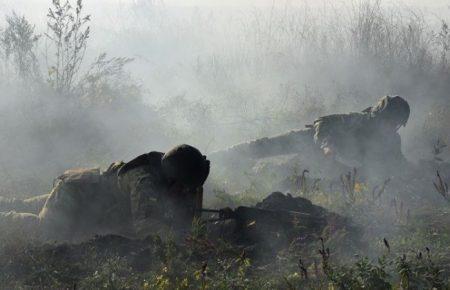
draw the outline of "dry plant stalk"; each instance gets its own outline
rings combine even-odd
[[[448,185],[443,179],[441,176],[439,171],[437,171],[437,174],[436,181],[433,182],[434,186],[436,190],[442,197],[449,202],[450,202],[450,195]]]
[[[306,174],[309,173],[309,170],[303,170],[300,180],[300,188],[302,189],[300,189],[302,193],[306,193],[308,190],[307,182],[306,178]]]
[[[394,209],[394,211],[397,224],[398,223],[402,224],[406,224],[409,222],[410,218],[410,209],[405,207],[403,201],[399,198],[394,197],[391,201],[390,207]]]
[[[341,182],[343,190],[344,196],[345,194],[350,203],[355,203],[356,199],[355,194],[356,178],[357,174],[357,170],[358,169],[354,168],[352,173],[351,171],[346,174],[342,174],[341,177]]]
[[[300,269],[302,276],[303,279],[307,280],[308,278],[308,272],[307,268],[302,260],[303,259],[299,259],[299,261],[298,265]]]
[[[325,274],[330,270],[329,260],[331,255],[330,256],[330,252],[329,248],[325,248],[324,238],[320,237],[320,244],[321,248],[319,250],[319,254],[321,255],[322,259],[322,269]]]
[[[384,193],[387,186],[391,180],[390,178],[389,178],[385,180],[382,186],[379,186],[377,185],[373,188],[372,193],[372,197],[373,201],[376,201],[380,199],[383,193]]]
[[[434,160],[438,162],[442,162],[444,160],[439,156],[443,153],[444,149],[448,146],[447,145],[441,138],[438,138],[436,142],[433,146],[433,150]]]

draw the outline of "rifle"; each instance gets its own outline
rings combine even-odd
[[[199,209],[200,212],[207,213],[218,214],[217,218],[208,219],[207,222],[213,222],[229,220],[235,220],[237,224],[244,227],[248,227],[256,224],[260,224],[278,227],[291,227],[295,225],[300,226],[309,226],[318,224],[321,220],[321,218],[311,216],[311,214],[293,211],[279,210],[270,210],[251,207],[240,206],[233,210],[229,208],[219,209]]]

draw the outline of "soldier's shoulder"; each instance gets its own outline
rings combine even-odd
[[[367,114],[368,113],[360,112],[362,113],[356,112],[350,112],[352,113],[338,114],[334,114],[323,116],[318,118],[315,122],[320,121],[336,121],[349,119],[360,118],[366,118]]]
[[[118,174],[120,176],[133,169],[144,166],[149,167],[160,167],[161,165],[161,161],[164,154],[165,153],[159,152],[154,152],[147,153],[139,156],[132,160],[126,163],[119,169]]]
[[[339,114],[334,114],[320,117],[314,121],[314,126],[325,126],[354,123],[362,123],[366,120],[368,119],[367,114],[365,113],[361,113],[353,112],[355,113]]]

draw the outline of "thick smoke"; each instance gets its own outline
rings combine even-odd
[[[2,14],[11,15],[13,8],[19,16],[23,14],[35,28],[34,33],[40,36],[32,47],[40,80],[22,77],[13,56],[7,55],[4,41],[2,46],[1,117],[2,180],[7,194],[35,195],[49,189],[53,177],[74,166],[104,166],[117,159],[129,159],[138,154],[153,150],[165,150],[176,143],[188,143],[198,146],[202,151],[211,152],[245,141],[303,127],[322,115],[363,110],[384,95],[402,95],[410,102],[412,109],[411,121],[401,132],[405,154],[412,160],[429,158],[433,142],[440,136],[445,139],[448,133],[445,123],[449,70],[447,59],[450,40],[447,27],[432,7],[417,7],[371,1],[312,4],[298,2],[273,5],[230,6],[175,6],[175,2],[143,1],[85,2],[84,13],[92,15],[91,32],[84,59],[76,80],[88,93],[76,93],[69,97],[54,90],[47,80],[51,79],[48,62],[55,58],[47,35],[48,31],[46,13],[52,1],[34,3],[31,12],[29,2],[2,3]],[[90,64],[104,51],[108,54],[104,61],[114,56],[134,58],[111,75],[89,79]],[[5,31],[9,26],[5,20],[2,25]],[[93,71],[102,69],[100,64]]]

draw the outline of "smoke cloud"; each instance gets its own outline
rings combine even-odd
[[[448,137],[442,110],[448,99],[448,29],[444,24],[443,1],[425,5],[424,1],[403,2],[349,1],[316,4],[303,1],[289,1],[275,4],[271,1],[227,2],[226,8],[221,1],[120,1],[86,1],[83,14],[91,14],[91,31],[84,57],[75,81],[84,88],[84,93],[76,92],[69,98],[54,90],[51,83],[51,62],[55,55],[48,37],[47,16],[50,1],[34,1],[31,5],[29,1],[1,2],[0,9],[3,16],[25,15],[38,37],[31,50],[34,54],[39,80],[26,78],[17,73],[17,59],[7,53],[6,41],[2,44],[1,121],[1,168],[6,194],[36,195],[51,188],[51,180],[67,168],[78,166],[104,166],[117,159],[127,160],[139,154],[153,150],[164,150],[177,143],[189,143],[208,153],[242,142],[301,128],[323,115],[363,110],[384,95],[402,95],[409,101],[412,108],[411,122],[401,131],[404,152],[412,161],[430,157],[432,144],[438,136]],[[105,62],[116,57],[132,58],[111,75],[99,76],[92,72],[112,70],[114,65],[98,64],[92,71],[92,65],[102,53],[106,53]],[[8,22],[2,21],[3,32],[8,29]]]

